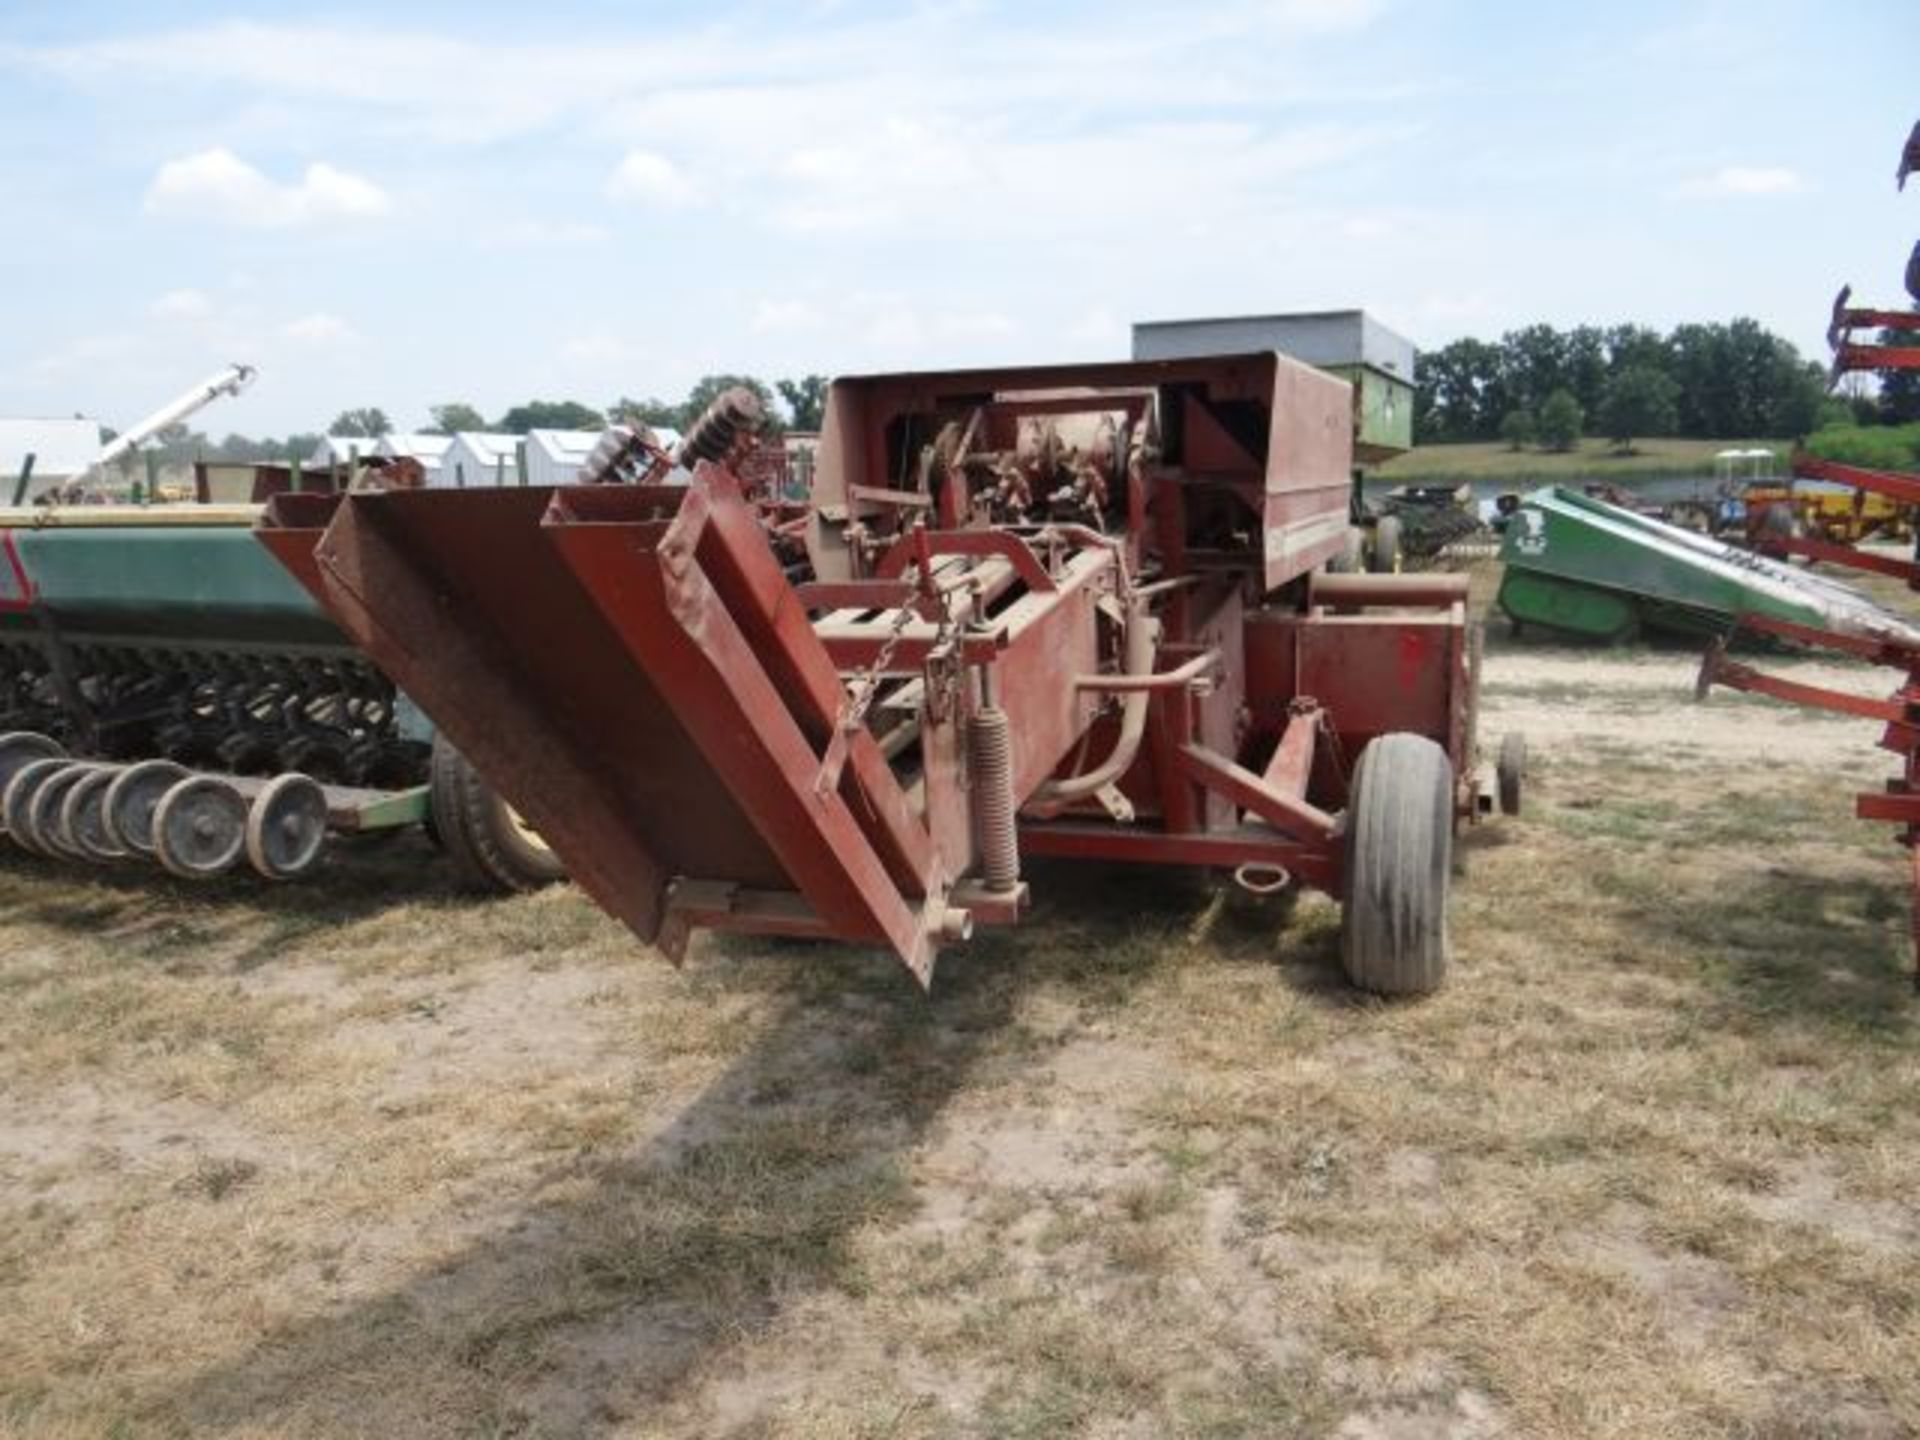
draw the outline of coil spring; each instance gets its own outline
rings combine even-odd
[[[719,394],[692,425],[683,438],[676,457],[680,464],[688,466],[698,460],[718,462],[729,454],[743,434],[757,429],[764,416],[758,397],[744,387],[734,387]]]
[[[1011,763],[1010,724],[1006,712],[996,706],[983,706],[970,717],[968,729],[974,800],[983,877],[988,890],[1003,893],[1015,889],[1019,881],[1019,862]]]

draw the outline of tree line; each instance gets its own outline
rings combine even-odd
[[[1420,444],[1505,439],[1510,444],[1568,448],[1584,433],[1600,433],[1620,445],[1655,436],[1721,438],[1804,435],[1832,416],[1823,370],[1753,319],[1741,318],[1726,324],[1682,324],[1666,334],[1642,325],[1581,326],[1566,330],[1540,323],[1506,333],[1495,343],[1467,337],[1418,357],[1415,409],[1415,436]]]
[[[574,400],[531,400],[511,408],[492,421],[470,403],[454,401],[429,407],[429,422],[419,433],[451,435],[465,430],[524,435],[534,429],[599,430],[611,423],[643,424],[684,432],[715,397],[727,389],[743,385],[760,399],[768,433],[817,430],[822,422],[828,379],[820,374],[776,381],[770,386],[756,377],[724,374],[702,377],[680,402],[622,397],[601,410]],[[160,432],[151,446],[166,464],[184,464],[199,459],[244,463],[308,459],[326,435],[374,440],[397,431],[382,407],[368,406],[342,410],[324,432],[297,432],[282,438],[255,438],[233,432],[217,441],[180,423]],[[129,468],[140,462],[130,455],[125,463]]]

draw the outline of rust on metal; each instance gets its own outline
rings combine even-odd
[[[1451,577],[1315,577],[1347,545],[1352,403],[1345,382],[1270,355],[864,377],[834,382],[805,507],[755,484],[757,413],[737,395],[720,396],[677,453],[693,470],[685,485],[665,484],[651,450],[637,483],[293,497],[266,516],[261,535],[486,778],[539,830],[594,900],[673,957],[698,929],[835,938],[886,946],[925,984],[940,950],[1025,910],[1024,860],[1036,855],[1232,868],[1254,889],[1299,881],[1342,894],[1349,757],[1389,730],[1427,735],[1470,778],[1473,747],[1465,582]],[[1475,811],[1465,778],[1453,814],[1463,824]]]

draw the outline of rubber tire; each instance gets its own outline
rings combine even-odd
[[[510,894],[534,890],[565,879],[565,871],[556,853],[529,841],[516,824],[511,809],[452,744],[436,734],[433,744],[429,794],[432,823],[440,842],[466,887],[484,892]]]
[[[1343,550],[1330,558],[1326,563],[1327,573],[1340,574],[1361,573],[1365,567],[1364,561],[1365,551],[1363,533],[1356,527],[1350,527],[1346,533],[1346,541]]]
[[[1399,573],[1404,556],[1401,520],[1390,515],[1377,519],[1375,527],[1371,569],[1376,573],[1387,574]]]
[[[1522,813],[1524,784],[1527,767],[1527,747],[1524,735],[1517,732],[1511,732],[1503,736],[1496,765],[1497,790],[1500,813],[1505,816],[1516,817]]]
[[[1342,961],[1349,980],[1359,988],[1386,996],[1421,995],[1435,990],[1444,982],[1449,960],[1446,911],[1452,860],[1454,776],[1447,753],[1429,738],[1404,732],[1380,736],[1363,750],[1356,768],[1346,823],[1346,895],[1342,931]]]

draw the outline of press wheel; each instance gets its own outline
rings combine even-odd
[[[47,854],[36,840],[29,822],[34,798],[43,785],[71,762],[63,756],[55,756],[26,762],[13,774],[0,797],[0,814],[4,814],[7,831],[21,848],[37,854]]]
[[[78,782],[94,773],[98,767],[90,763],[68,761],[38,787],[27,810],[26,825],[34,841],[43,853],[57,857],[80,858],[80,852],[62,827],[63,806],[67,796]]]
[[[167,870],[186,879],[202,879],[225,873],[241,859],[246,843],[248,807],[245,798],[224,779],[209,775],[191,775],[169,788],[153,811],[152,824],[153,852]]]
[[[110,783],[106,793],[103,814],[105,830],[109,840],[131,854],[150,858],[154,857],[153,828],[154,811],[165,793],[192,773],[183,766],[170,760],[156,759],[134,764],[119,772]]]
[[[248,812],[244,835],[245,852],[254,869],[264,877],[279,880],[295,878],[314,867],[322,853],[327,835],[328,812],[325,793],[319,784],[303,774],[291,773],[277,777],[257,793]]]
[[[106,824],[106,803],[110,786],[119,773],[117,767],[99,766],[71,786],[62,804],[60,829],[84,858],[103,863],[125,858],[129,852],[108,832]]]
[[[64,747],[50,737],[36,732],[18,731],[0,734],[0,794],[4,794],[5,787],[23,766],[37,760],[66,757]],[[4,816],[0,813],[0,830],[4,829]]]

